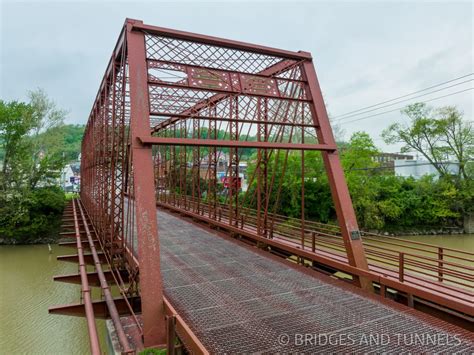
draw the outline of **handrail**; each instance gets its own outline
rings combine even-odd
[[[429,250],[418,248],[411,246],[402,244],[394,243],[390,241],[383,240],[369,237],[368,238],[364,237],[364,244],[368,244],[371,241],[376,241],[383,244],[387,244],[391,245],[398,246],[414,250],[432,254],[437,254],[439,253],[439,249],[447,250],[448,248],[443,247],[439,246],[430,246],[437,249],[435,250],[437,251],[431,250]],[[471,260],[472,259],[467,259],[456,255],[452,255],[443,253],[444,256],[466,261],[472,261],[474,262],[474,258]],[[368,242],[365,240],[367,239],[371,240]],[[404,241],[403,239],[399,239],[399,240]],[[386,238],[390,238],[392,237],[388,237]]]
[[[87,271],[82,244],[77,213],[75,204],[75,200],[72,200],[75,233],[79,262],[79,268],[81,279],[81,289],[87,323],[91,349],[91,353],[95,355],[100,355],[101,352],[95,320],[94,311],[92,303],[91,290],[88,282]]]
[[[380,240],[375,237],[382,237],[388,239],[396,240],[401,242],[414,244],[421,245],[433,248],[438,248],[442,246],[428,244],[426,243],[415,241],[403,239],[391,236],[381,236],[377,234],[365,232],[363,231],[360,233],[362,233],[364,237],[378,240]],[[441,247],[447,250],[464,254],[472,256],[474,256],[474,253],[461,250],[452,248],[445,247]]]
[[[449,265],[458,268],[466,269],[466,268],[470,269],[470,267],[466,265],[450,262],[444,259],[436,259],[432,258],[424,257],[421,255],[417,255],[405,252],[406,255],[409,255],[417,258],[421,258],[434,263],[438,264],[443,264],[443,269],[450,270],[450,269],[445,267],[445,265]],[[401,251],[393,250],[380,246],[373,246],[371,245],[370,247],[391,252],[396,254],[400,252]],[[366,251],[370,251],[372,249],[366,249]],[[430,265],[432,264],[427,264]]]
[[[464,257],[451,254],[460,253],[470,256],[470,253],[450,248],[447,248],[390,237],[382,239],[376,238],[372,235],[363,236],[363,243],[369,263],[369,267],[376,267],[397,273],[409,283],[418,279],[430,283],[437,280],[437,286],[443,286],[447,291],[451,289],[461,293],[471,294],[464,291],[464,287],[471,288],[471,286],[461,281],[471,282],[471,276],[461,270],[474,270],[470,266],[462,264],[463,261],[471,261],[469,257]],[[338,235],[325,233],[328,229],[319,227],[322,225],[305,220],[304,233],[301,235],[301,227],[297,225],[298,220],[270,213],[267,217],[269,221],[273,218],[276,223],[268,230],[270,239],[276,237],[293,244],[298,248],[304,250],[309,250],[314,253],[322,252],[335,257],[344,257],[345,250],[342,237]],[[241,230],[256,233],[257,221],[256,211],[247,207],[241,207],[237,228]],[[204,201],[196,199],[191,196],[186,196],[186,209],[193,211],[198,202],[202,211],[209,211],[210,206]],[[217,210],[216,219],[223,222],[230,217],[230,211],[227,204],[217,203]],[[463,291],[451,287],[445,283],[455,284],[463,287]],[[400,272],[399,265],[401,254],[403,254],[403,267]],[[403,271],[411,269],[409,274],[403,275],[399,273]],[[436,292],[447,293],[436,287]],[[412,253],[414,252],[425,253],[429,256]],[[459,280],[451,279],[458,276]],[[329,233],[335,233],[334,228]],[[178,194],[175,200],[179,200]],[[329,224],[329,228],[335,227]],[[430,248],[422,248],[426,245]],[[448,255],[445,251],[451,251]],[[418,273],[422,278],[416,276]],[[414,265],[414,269],[409,267]]]
[[[406,265],[415,265],[405,260],[405,269],[408,270],[416,272],[417,274],[421,274],[429,277],[436,278],[437,278],[437,275],[433,275],[433,274],[421,271],[422,270],[406,267]],[[446,281],[469,288],[473,287],[462,282],[456,281],[446,280]],[[455,288],[457,289],[451,289],[453,290],[470,295],[474,295],[474,293],[473,292],[465,291],[462,289]],[[449,288],[449,286],[446,286],[446,283],[444,283],[444,288]],[[411,273],[410,276],[412,276]],[[427,280],[426,280],[424,281],[429,281]]]
[[[101,287],[106,303],[107,307],[115,328],[118,337],[124,353],[132,353],[132,349],[125,333],[123,327],[121,323],[119,314],[114,302],[111,292],[102,269],[101,263],[98,256],[90,231],[85,214],[79,202],[78,207],[82,218],[84,227],[87,237],[97,273],[98,274]]]

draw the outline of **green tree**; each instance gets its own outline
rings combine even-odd
[[[65,162],[62,152],[63,142],[62,128],[65,112],[56,108],[54,104],[41,89],[30,93],[28,103],[0,101],[0,155],[1,159],[0,182],[0,236],[25,241],[29,239],[47,236],[58,227],[60,212],[63,208],[64,194],[60,189],[54,186]]]
[[[30,148],[31,159],[26,160],[27,169],[25,171],[27,175],[26,180],[31,188],[35,188],[40,182],[45,183],[52,181],[59,176],[61,169],[65,166],[65,161],[62,150],[63,144],[63,135],[59,127],[63,127],[63,122],[67,112],[57,108],[54,102],[47,97],[46,93],[42,90],[38,90],[29,93],[30,105],[34,113],[34,126],[25,139]]]
[[[32,128],[34,124],[32,107],[28,104],[14,101],[6,103],[0,99],[0,155],[2,164],[0,178],[0,188],[5,191],[14,185],[19,175],[19,171],[21,168],[17,163],[18,160],[24,160],[27,156],[28,147],[24,138]]]
[[[372,228],[378,228],[382,226],[383,222],[376,205],[374,203],[376,198],[377,190],[376,186],[377,181],[373,179],[375,169],[379,164],[373,159],[379,152],[370,136],[364,132],[356,132],[351,137],[349,141],[341,151],[341,164],[342,164],[355,211],[358,217],[359,223],[363,226],[369,226]]]
[[[63,138],[63,150],[66,161],[73,161],[77,159],[81,151],[81,146],[82,138],[84,133],[85,127],[84,125],[78,125],[68,124],[61,127]]]
[[[465,179],[469,179],[467,165],[474,160],[474,130],[472,122],[463,121],[463,115],[454,107],[448,106],[441,108],[437,111],[439,116],[438,123],[438,128],[440,136],[441,136],[440,141],[444,145],[447,156],[459,162],[459,175]]]
[[[65,112],[56,108],[55,104],[49,100],[42,89],[29,93],[30,103],[25,103],[0,101],[0,149],[3,153],[1,176],[0,177],[1,188],[5,191],[12,189],[35,188],[39,182],[46,183],[58,176],[64,164],[64,159],[61,152],[62,142],[62,134],[58,128],[62,126]]]
[[[449,106],[436,109],[428,106],[424,103],[415,103],[402,110],[402,114],[406,115],[410,120],[409,124],[396,123],[389,126],[383,133],[383,138],[387,144],[399,143],[403,143],[402,152],[413,150],[419,153],[433,165],[437,170],[440,176],[444,177],[449,175],[448,167],[446,162],[452,159],[456,160],[459,164],[459,178],[468,179],[467,165],[469,161],[472,161],[474,153],[474,130],[471,123],[463,120],[463,115],[454,107]]]

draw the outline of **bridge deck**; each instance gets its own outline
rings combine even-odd
[[[474,352],[474,342],[472,335],[454,326],[427,316],[411,309],[365,293],[322,275],[305,271],[284,261],[229,239],[217,236],[193,223],[164,211],[158,211],[162,272],[166,296],[208,350],[213,353],[284,352],[327,352],[331,351],[384,352]],[[301,344],[300,335],[309,334],[306,343]],[[319,334],[331,334],[330,343],[327,336],[314,337]]]

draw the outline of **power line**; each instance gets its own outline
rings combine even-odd
[[[449,164],[453,164],[455,165],[460,163],[458,162],[451,162],[448,161],[444,162],[438,162],[432,163],[428,162],[424,163],[420,163],[392,166],[382,166],[374,167],[356,168],[348,169],[351,170],[375,170],[392,169],[402,167],[410,167],[425,166],[429,165],[436,166],[441,166]],[[401,160],[418,162],[418,160],[405,159],[401,159]],[[468,163],[474,161],[467,161]]]
[[[378,116],[384,114],[399,111],[405,107],[400,107],[395,109],[382,112],[367,116],[349,121],[342,122],[337,124],[342,124],[342,125],[359,121]],[[473,90],[474,90],[474,88],[469,88],[467,89],[466,89],[455,92],[445,95],[434,98],[427,100],[421,102],[425,103],[430,102],[436,100],[454,95],[468,91]]]
[[[371,108],[403,98],[419,93],[425,91],[429,90],[433,88],[447,84],[464,78],[470,76],[474,75],[474,73],[469,73],[469,74],[461,76],[457,78],[446,81],[414,92],[407,94],[388,100],[372,105],[365,107],[336,116],[333,118],[341,118],[345,116]]]
[[[386,105],[363,111],[364,112],[355,113],[342,118],[336,119],[336,121],[341,121],[351,117],[361,115],[378,110],[384,108],[399,104],[399,103],[412,100],[421,97],[425,96],[441,91],[460,85],[473,81],[474,81],[474,79],[471,79],[458,83],[445,87],[422,94],[405,99],[394,102]]]

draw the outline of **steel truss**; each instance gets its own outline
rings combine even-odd
[[[271,241],[276,235],[276,215],[285,174],[296,174],[302,183],[302,204],[300,220],[301,248],[305,250],[305,211],[304,207],[305,151],[316,150],[321,152],[329,183],[348,262],[354,269],[369,270],[358,227],[311,56],[308,52],[293,52],[145,25],[141,21],[127,20],[109,62],[87,124],[82,147],[81,184],[81,198],[113,271],[128,270],[128,282],[119,282],[120,290],[128,297],[141,296],[144,347],[166,344],[165,309],[160,264],[160,248],[156,215],[156,204],[203,216],[210,223],[227,224],[236,235],[241,231]],[[248,177],[250,189],[242,193],[239,180],[242,156],[255,148],[254,170]],[[297,171],[288,172],[288,156],[301,155],[301,163]],[[356,283],[365,288],[372,288],[371,280],[355,276]],[[217,177],[219,168],[225,173],[226,188]]]

